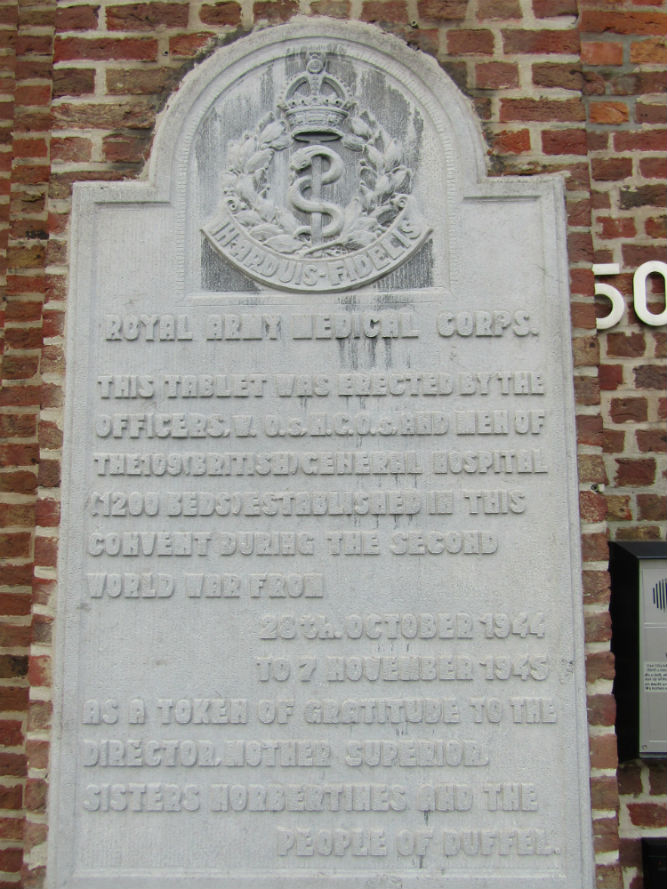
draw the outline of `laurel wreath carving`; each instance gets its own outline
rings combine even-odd
[[[368,111],[364,112],[349,119],[350,132],[343,138],[343,145],[349,149],[361,153],[359,192],[344,209],[343,228],[335,240],[313,248],[300,220],[287,208],[276,205],[269,197],[269,169],[275,153],[288,147],[290,140],[283,123],[271,113],[261,119],[254,131],[244,133],[242,137],[229,143],[227,156],[228,168],[222,175],[221,184],[225,203],[236,221],[256,240],[280,253],[291,255],[339,255],[368,246],[383,234],[406,205],[410,196],[412,172],[404,163],[400,146]]]

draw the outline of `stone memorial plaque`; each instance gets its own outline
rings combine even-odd
[[[68,337],[67,446],[58,618],[57,736],[52,765],[49,886],[73,889],[456,887],[586,887],[593,886],[579,577],[577,493],[563,204],[560,179],[486,179],[482,138],[469,105],[434,62],[369,27],[309,21],[264,31],[223,48],[187,76],[160,120],[146,181],[76,186]]]

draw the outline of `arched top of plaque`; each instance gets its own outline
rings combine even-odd
[[[163,196],[168,183],[182,225],[183,281],[185,290],[286,290],[316,292],[355,290],[376,282],[391,290],[390,273],[413,261],[414,274],[403,272],[402,286],[426,286],[436,278],[444,283],[448,277],[449,234],[453,232],[457,191],[484,176],[483,141],[471,106],[433,60],[407,47],[402,42],[367,25],[308,19],[256,33],[220,49],[190,73],[168,105],[158,126],[148,174]]]
[[[385,292],[456,287],[460,280],[463,239],[461,220],[467,198],[524,199],[555,193],[544,177],[486,177],[485,144],[474,108],[433,59],[371,25],[301,17],[285,25],[258,31],[220,48],[188,73],[158,118],[155,141],[142,182],[79,184],[74,189],[83,215],[87,204],[147,204],[163,208],[155,238],[160,239],[161,275],[171,289],[185,298],[208,299],[215,293],[316,293],[356,291],[369,288]],[[130,290],[140,288],[140,277],[128,275]]]

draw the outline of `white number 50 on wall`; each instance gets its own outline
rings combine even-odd
[[[649,261],[641,265],[636,271],[633,278],[634,309],[639,319],[650,326],[659,326],[667,323],[667,297],[665,309],[656,315],[650,312],[647,305],[646,282],[648,275],[655,273],[662,275],[664,281],[667,286],[667,263],[659,261]],[[595,281],[595,295],[604,295],[610,299],[612,307],[610,312],[607,316],[597,319],[596,324],[598,330],[603,330],[611,328],[619,322],[625,312],[625,301],[620,291],[611,285]],[[594,276],[616,275],[620,274],[620,265],[615,263],[593,265],[593,272]]]

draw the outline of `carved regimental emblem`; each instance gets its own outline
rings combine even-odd
[[[289,85],[277,109],[258,122],[254,130],[227,145],[226,168],[221,177],[222,198],[215,218],[202,228],[215,249],[252,278],[276,288],[305,291],[345,290],[358,287],[382,276],[405,261],[418,249],[430,232],[417,211],[411,192],[414,174],[404,160],[402,148],[366,109],[362,110],[337,79],[328,73],[323,53],[309,53],[304,70]],[[283,176],[276,176],[276,166],[281,165]]]

